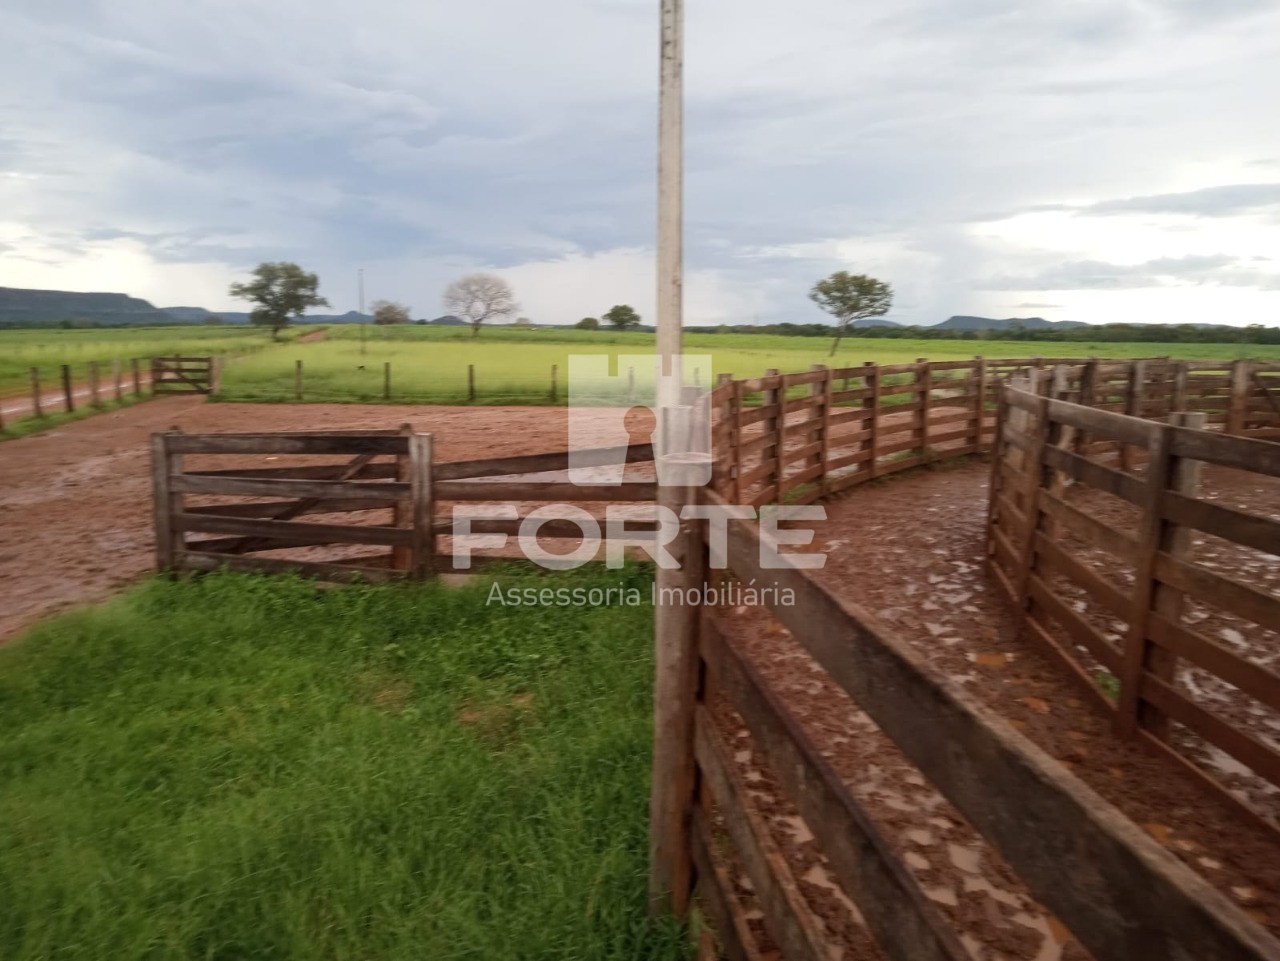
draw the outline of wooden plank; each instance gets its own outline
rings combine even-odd
[[[344,474],[346,464],[300,465],[285,467],[220,469],[214,470],[186,470],[183,475],[189,477],[229,477],[251,479],[336,480]],[[384,479],[396,479],[396,464],[388,463],[370,463],[348,479],[355,480]]]
[[[830,950],[822,934],[822,924],[814,915],[799,890],[786,859],[770,836],[768,828],[750,802],[746,786],[737,772],[707,710],[703,707],[697,710],[695,725],[695,757],[700,769],[703,790],[709,790],[715,801],[739,859],[752,883],[752,888],[763,913],[767,930],[786,958],[798,961],[828,961]]]
[[[1157,557],[1155,568],[1156,577],[1162,582],[1188,594],[1204,600],[1211,605],[1238,615],[1271,631],[1280,631],[1280,601],[1274,596],[1162,552]]]
[[[288,520],[314,512],[315,508],[324,506],[325,498],[306,498],[293,502],[277,506],[277,511],[269,517],[275,520]],[[349,481],[371,462],[375,455],[363,454],[356,457],[344,467],[338,479],[340,481]],[[234,552],[246,552],[262,549],[261,542],[248,537]],[[358,500],[361,498],[357,497],[349,500]]]
[[[1280,445],[1268,441],[1210,433],[1186,428],[1173,428],[1172,452],[1175,456],[1199,460],[1220,465],[1280,478]]]
[[[436,519],[432,525],[437,534],[451,536],[459,523],[469,523],[469,534],[505,534],[512,536],[519,534],[524,518],[499,518],[480,516],[468,517],[456,516]],[[583,536],[581,527],[575,520],[555,518],[541,521],[538,528],[538,537],[579,539]],[[657,531],[659,526],[657,521],[627,518],[625,526],[628,538],[634,535]],[[607,531],[605,517],[596,516],[595,520],[600,526],[603,536]]]
[[[1117,674],[1120,668],[1121,652],[1116,646],[1109,642],[1083,617],[1054,592],[1048,583],[1034,573],[1028,586],[1033,601],[1048,616],[1054,619],[1072,640],[1083,645],[1095,659],[1113,674]]]
[[[257,479],[223,476],[215,477],[192,475],[172,477],[171,488],[175,492],[212,495],[316,499],[375,500],[379,501],[402,496],[407,493],[406,485],[396,482],[357,482],[353,480],[334,480],[330,481],[275,479]]]
[[[1042,573],[1062,575],[1087,593],[1111,614],[1127,622],[1132,609],[1131,599],[1102,576],[1091,569],[1043,534],[1039,532],[1035,539],[1035,549],[1043,562]]]
[[[571,465],[584,467],[653,462],[653,444],[633,445],[539,454],[443,463],[434,466],[435,481],[449,481],[463,479],[568,470]]]
[[[177,554],[175,565],[182,569],[207,571],[228,570],[253,573],[295,573],[333,581],[346,582],[387,583],[401,578],[404,574],[389,569],[333,563],[287,560],[274,558],[250,557],[193,551],[182,551]]]
[[[190,514],[228,517],[251,518],[273,518],[282,505],[279,501],[266,503],[247,503],[205,506],[188,506],[185,511]],[[316,502],[314,506],[297,512],[294,516],[306,516],[318,514],[342,514],[394,508],[397,502],[392,499],[381,501],[372,501],[364,499],[335,499]]]
[[[1114,495],[1135,504],[1141,504],[1144,486],[1141,480],[1129,474],[1102,465],[1066,450],[1050,447],[1043,451],[1044,462],[1051,467],[1086,485]]]
[[[1058,917],[1099,961],[1280,957],[1280,945],[1230,901],[1054,760],[952,681],[938,674],[905,642],[874,626],[861,608],[840,599],[796,568],[765,569],[760,562],[760,533],[744,521],[729,522],[730,567],[739,578],[772,588],[765,600],[773,614],[972,825],[991,841],[1036,897]]]
[[[1260,665],[1241,657],[1219,643],[1156,612],[1148,627],[1148,635],[1156,643],[1178,656],[1186,659],[1274,709],[1280,710],[1280,675]]]
[[[411,543],[412,531],[390,527],[369,525],[343,525],[233,518],[193,514],[182,512],[173,516],[171,524],[173,530],[182,531],[244,535],[267,538],[284,542],[369,544],[393,546]]]
[[[1059,496],[1047,491],[1042,493],[1040,509],[1059,525],[1059,530],[1068,532],[1094,547],[1109,552],[1130,564],[1136,561],[1137,541],[1133,534],[1105,523],[1080,510]]]
[[[708,664],[710,688],[724,694],[746,723],[760,753],[814,835],[843,890],[859,907],[873,936],[891,959],[964,959],[968,957],[950,927],[922,893],[919,886],[828,761],[821,754],[790,711],[754,667],[729,644],[713,616],[703,621],[703,652]],[[705,710],[700,711],[699,724],[712,722]]]
[[[1141,697],[1155,706],[1160,712],[1197,733],[1209,742],[1227,753],[1273,784],[1280,784],[1280,754],[1251,734],[1237,728],[1216,714],[1205,709],[1187,698],[1168,684],[1150,674],[1142,677]]]
[[[380,434],[374,435],[348,435],[338,434],[316,435],[288,434],[210,434],[200,435],[184,434],[174,438],[172,452],[190,454],[332,454],[352,456],[358,454],[400,454],[408,452],[408,437]]]
[[[748,923],[738,902],[728,871],[712,856],[713,844],[707,822],[700,812],[695,812],[692,836],[693,857],[698,879],[697,895],[712,923],[718,943],[728,961],[763,961]]]
[[[568,501],[614,502],[652,502],[658,490],[655,482],[626,482],[615,485],[578,485],[567,482],[498,482],[455,480],[436,482],[435,498],[439,501],[563,502]]]

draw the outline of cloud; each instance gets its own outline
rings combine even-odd
[[[1257,183],[1253,184],[1231,184],[1204,188],[1184,192],[1122,198],[1105,201],[1079,208],[1082,213],[1092,215],[1138,214],[1172,214],[1210,217],[1230,216],[1269,207],[1280,207],[1280,183]]]
[[[355,307],[355,271],[363,266],[376,295],[434,308],[444,285],[461,271],[492,268],[510,277],[534,319],[569,322],[618,302],[653,303],[657,5],[647,0],[477,0],[473,3],[199,0],[158,6],[145,0],[16,0],[0,8],[0,31],[10,40],[0,82],[24,95],[0,102],[0,285],[115,288],[154,300],[230,308],[225,284],[262,259],[293,259],[318,272],[336,309]],[[688,6],[687,249],[689,322],[824,320],[805,295],[814,281],[838,268],[869,272],[895,285],[894,316],[913,324],[1006,309],[1008,281],[1067,284],[1044,310],[1055,318],[1102,319],[1135,303],[1119,294],[1201,282],[1208,297],[1239,289],[1253,299],[1230,299],[1233,318],[1274,319],[1280,305],[1257,254],[1280,248],[1271,128],[1280,6],[1264,0],[1116,4],[1100,0],[1030,7],[1007,0],[906,0],[889,8],[811,0],[803,12],[764,0],[708,0]],[[1219,254],[1230,261],[1197,267],[1193,259]]]
[[[1219,254],[1158,258],[1134,264],[1119,264],[1094,261],[1078,261],[1059,264],[1030,275],[993,277],[978,283],[979,290],[1116,290],[1201,284],[1255,288],[1262,290],[1280,290],[1280,270],[1263,268],[1228,255]]]

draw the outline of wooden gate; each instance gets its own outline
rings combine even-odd
[[[189,393],[211,394],[217,387],[218,365],[214,357],[154,357],[151,361],[151,381],[154,394]]]

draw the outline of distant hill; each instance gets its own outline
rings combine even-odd
[[[902,325],[896,322],[877,317],[864,318],[853,321],[850,325],[851,328],[893,327],[898,327]]]
[[[445,315],[429,321],[430,325],[451,326],[468,326],[468,321],[453,315]]]
[[[121,293],[99,292],[76,292],[0,287],[0,324],[11,326],[46,322],[79,321],[116,326],[147,324],[157,325],[180,323],[178,319],[158,309],[147,301]]]
[[[936,326],[936,329],[967,330],[993,330],[1004,331],[1019,326],[1024,329],[1031,330],[1067,329],[1090,326],[1084,322],[1074,321],[1049,321],[1039,317],[996,319],[963,315],[954,315]]]

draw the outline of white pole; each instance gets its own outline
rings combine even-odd
[[[683,0],[662,0],[659,142],[659,205],[657,261],[657,347],[663,373],[677,374],[682,344],[682,238],[683,168]],[[679,405],[678,378],[674,376],[668,384],[677,385],[675,390],[664,391],[657,399],[659,408]]]

